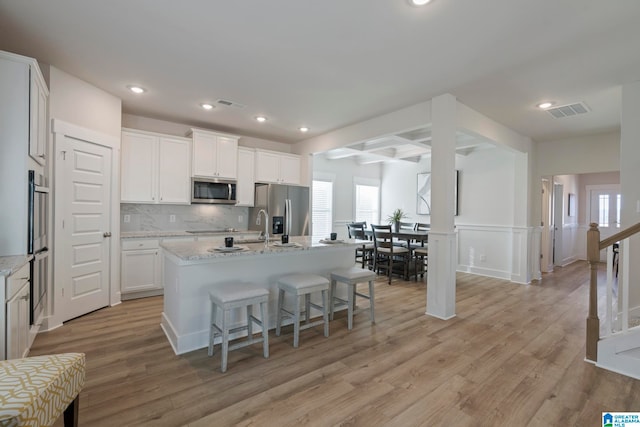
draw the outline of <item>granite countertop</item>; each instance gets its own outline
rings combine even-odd
[[[259,235],[258,231],[250,230],[245,230],[223,231],[225,230],[205,232],[193,233],[185,231],[172,231],[152,230],[150,231],[137,231],[121,232],[121,239],[144,238],[182,237],[214,236],[218,236],[222,237],[232,235],[230,236],[241,234],[252,234]]]
[[[0,277],[4,276],[8,276],[16,272],[20,268],[30,261],[33,255],[18,255],[16,256],[4,256],[0,257]]]
[[[217,246],[209,242],[164,242],[161,246],[168,253],[178,258],[182,261],[202,261],[210,259],[215,259],[231,257],[240,257],[250,255],[269,254],[298,251],[319,250],[329,249],[341,247],[353,247],[369,242],[353,239],[349,239],[330,244],[324,243],[317,237],[302,236],[290,237],[290,245],[285,246],[281,246],[278,240],[271,241],[269,245],[266,249],[264,243],[241,244],[236,246],[243,249],[231,252],[216,250]]]

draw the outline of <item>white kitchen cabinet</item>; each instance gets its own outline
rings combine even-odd
[[[196,177],[230,179],[237,179],[238,137],[231,135],[222,134],[196,129],[192,129],[191,133],[193,142],[192,176]]]
[[[254,150],[249,148],[239,147],[238,150],[238,175],[236,189],[236,206],[243,206],[254,207],[255,180],[255,157]]]
[[[301,161],[299,156],[289,155],[284,155],[280,157],[280,178],[282,183],[287,184],[301,184]]]
[[[30,330],[29,313],[30,306],[29,267],[29,262],[8,278],[6,288],[6,295],[8,299],[6,303],[6,359],[12,359],[26,357],[29,350],[29,334]]]
[[[35,59],[0,51],[0,183],[0,206],[3,207],[0,223],[0,256],[20,254],[27,254],[27,245],[28,171],[33,170],[38,174],[47,174],[45,168],[48,133],[47,125],[48,121],[47,104],[48,90]]]
[[[123,241],[122,245],[121,262],[121,291],[123,299],[129,299],[127,294],[153,291],[157,294],[161,294],[163,288],[161,278],[161,262],[159,240],[155,239],[128,239]]]
[[[121,162],[121,202],[142,203],[185,204],[190,204],[190,139],[133,130],[123,130],[122,135]]]
[[[48,96],[48,90],[39,72],[31,69],[30,76],[30,123],[29,146],[29,155],[39,164],[43,166],[46,164],[47,150],[47,126],[48,110],[47,106]]]
[[[261,150],[256,150],[255,155],[255,181],[258,182],[299,185],[301,182],[301,174],[300,170],[301,164],[300,156],[291,154],[274,152]]]

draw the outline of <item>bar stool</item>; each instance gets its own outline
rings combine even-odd
[[[276,326],[276,335],[280,337],[281,325],[283,318],[292,318],[294,326],[294,341],[293,346],[297,349],[299,342],[299,331],[318,325],[324,324],[324,336],[329,337],[328,308],[328,299],[329,281],[324,277],[312,274],[292,274],[281,277],[278,281],[279,296],[278,299],[278,308]],[[284,303],[285,291],[296,297],[296,304],[292,312],[284,308]],[[311,307],[321,310],[323,315],[323,319],[315,322],[310,322],[310,309]],[[315,292],[322,292],[322,306],[315,304],[310,301],[310,295]],[[302,295],[305,299],[305,309],[301,314],[300,307]],[[300,317],[303,312],[305,316],[305,325],[300,325],[301,320]]]
[[[333,271],[331,274],[330,305],[330,318],[333,319],[336,302],[341,305],[347,305],[348,309],[348,329],[351,330],[353,325],[353,318],[356,296],[370,300],[370,319],[371,323],[375,323],[374,310],[374,282],[376,277],[376,273],[367,269],[352,267],[352,268]],[[337,282],[345,283],[347,287],[348,300],[344,300],[335,296]],[[358,293],[356,289],[357,283],[369,282],[369,295]]]
[[[213,356],[214,341],[216,336],[222,336],[221,363],[221,371],[226,373],[227,367],[228,352],[256,343],[262,342],[264,358],[269,358],[268,337],[268,310],[267,306],[269,294],[268,290],[251,284],[239,282],[231,282],[217,285],[210,292],[211,309],[210,332],[208,355]],[[232,328],[230,316],[232,309],[246,307],[247,321],[246,325],[237,326]],[[229,346],[229,334],[247,330],[248,340]],[[262,338],[254,339],[253,334],[253,322],[262,327]],[[252,313],[254,304],[260,304],[261,319],[259,321]],[[216,321],[217,308],[221,310],[221,324],[217,326]]]

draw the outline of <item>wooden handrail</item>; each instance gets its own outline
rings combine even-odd
[[[615,234],[599,242],[599,249],[601,250],[619,241],[627,238],[639,232],[640,232],[640,223],[638,223],[632,226],[631,226],[626,229]]]

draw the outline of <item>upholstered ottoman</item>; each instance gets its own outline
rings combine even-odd
[[[64,426],[77,426],[78,402],[78,397],[85,380],[85,355],[81,353],[66,353],[61,354],[0,361],[0,426],[27,426],[31,427],[50,426],[57,420],[64,411]]]

